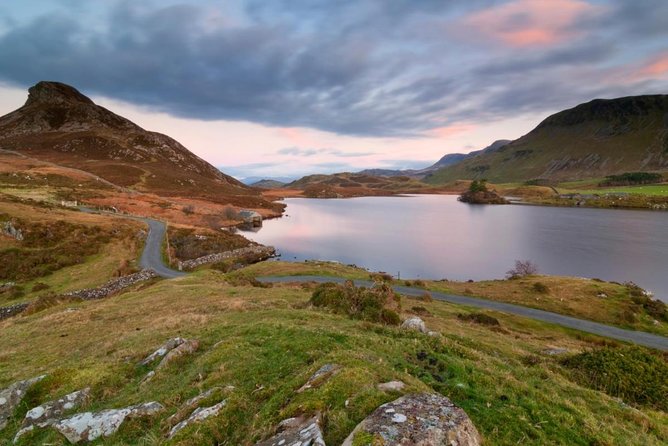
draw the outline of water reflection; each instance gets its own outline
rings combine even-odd
[[[342,200],[286,199],[288,217],[264,222],[262,230],[246,235],[255,241],[276,246],[286,260],[323,259],[358,265],[404,277],[449,278],[459,280],[501,278],[517,259],[529,259],[536,263],[544,273],[599,278],[621,282],[631,280],[652,291],[665,300],[668,295],[668,239],[667,214],[658,212],[517,206],[471,206],[457,202],[454,196],[417,196],[413,197],[370,197]]]

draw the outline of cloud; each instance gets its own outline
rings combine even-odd
[[[288,147],[288,148],[279,149],[276,153],[282,155],[287,155],[301,157],[312,157],[318,155],[327,155],[336,157],[347,158],[362,157],[375,154],[372,152],[351,152],[328,148],[321,148],[317,149],[311,148]]]
[[[0,80],[24,87],[46,79],[70,83],[87,94],[105,96],[176,116],[204,120],[246,121],[271,126],[301,152],[282,155],[307,157],[322,144],[308,129],[365,137],[418,138],[449,134],[462,122],[478,125],[527,112],[543,115],[598,97],[642,93],[668,88],[661,72],[668,30],[668,3],[664,0],[504,0],[474,0],[467,2],[384,0],[347,1],[297,0],[219,2],[211,0],[176,4],[176,0],[136,2],[110,0],[76,10],[60,7],[57,11],[22,7],[20,20],[12,20],[12,6],[2,5],[7,14],[0,28],[0,60],[12,62],[0,64]],[[639,76],[610,77],[611,69],[626,67]],[[366,157],[367,152],[330,153],[318,153],[335,157]],[[651,59],[656,65],[641,65]]]
[[[579,21],[593,15],[602,13],[605,9],[580,0],[514,0],[496,6],[483,9],[472,14],[464,19],[461,24],[461,32],[475,39],[481,39],[514,47],[552,46],[566,42],[585,35],[585,30],[577,26]]]

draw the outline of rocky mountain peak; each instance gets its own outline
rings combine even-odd
[[[73,87],[59,82],[47,81],[41,81],[29,88],[29,95],[25,105],[42,104],[68,104],[79,103],[83,104],[94,105],[93,101],[81,93]]]

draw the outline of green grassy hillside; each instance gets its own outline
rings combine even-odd
[[[668,172],[668,95],[630,97],[608,100],[595,100],[550,116],[529,133],[494,152],[477,156],[437,171],[424,180],[432,184],[440,184],[459,179],[470,179],[485,178],[491,181],[500,182],[524,181],[538,178],[556,181],[577,180],[635,171]]]

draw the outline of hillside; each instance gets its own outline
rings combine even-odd
[[[440,189],[429,186],[415,179],[403,176],[384,177],[358,173],[337,173],[328,175],[320,174],[306,176],[284,186],[284,190],[297,190],[302,191],[303,196],[314,198],[338,198],[375,195],[379,196],[403,193],[437,193]]]
[[[484,153],[434,172],[426,181],[432,184],[446,183],[458,179],[471,179],[484,178],[496,182],[513,182],[540,179],[558,181],[587,179],[633,171],[668,171],[668,95],[653,95],[620,98],[608,100],[598,99],[555,114],[547,118],[528,134],[492,152]]]
[[[19,153],[32,158],[66,167],[83,170],[125,189],[168,197],[183,197],[204,199],[209,201],[249,207],[271,208],[276,206],[262,199],[259,192],[224,174],[207,162],[195,155],[173,139],[162,134],[145,130],[128,120],[98,105],[71,86],[56,82],[40,82],[29,89],[29,96],[24,106],[0,118],[0,149]]]

